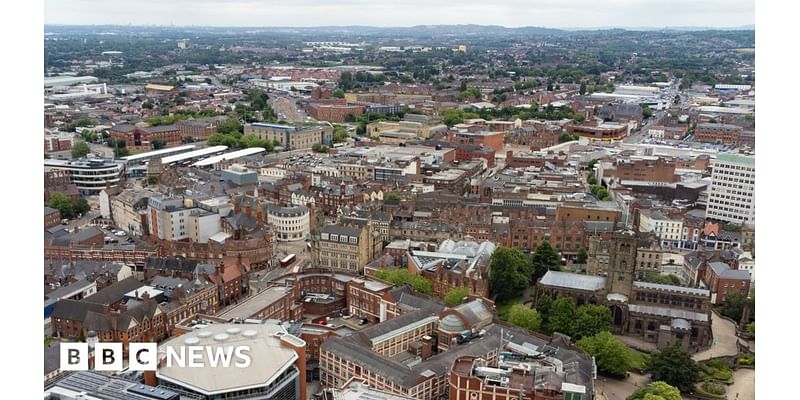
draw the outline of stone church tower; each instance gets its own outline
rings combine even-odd
[[[610,245],[608,271],[608,277],[606,283],[606,288],[608,293],[618,293],[629,297],[631,294],[633,282],[635,278],[635,273],[637,246],[636,234],[631,231],[614,233],[614,238]]]

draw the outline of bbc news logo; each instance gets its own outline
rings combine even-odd
[[[227,367],[247,368],[251,365],[250,346],[189,346],[165,346],[166,368],[176,366],[182,368]],[[94,371],[121,371],[123,367],[124,352],[122,343],[107,342],[94,344]],[[129,370],[134,371],[156,371],[159,364],[158,348],[156,343],[130,343],[128,352]],[[88,343],[62,343],[60,347],[60,370],[65,371],[80,371],[89,370],[90,351]]]

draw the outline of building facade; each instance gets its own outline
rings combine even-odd
[[[713,164],[712,177],[706,212],[706,218],[739,224],[744,223],[755,223],[755,204],[754,200],[755,188],[755,157],[731,154],[719,154]]]

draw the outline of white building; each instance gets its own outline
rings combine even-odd
[[[746,156],[734,154],[721,154],[713,161],[712,180],[709,190],[706,218],[714,219],[732,223],[755,223],[755,208],[754,199],[755,177],[755,158],[751,156]]]
[[[117,187],[121,179],[125,166],[124,162],[107,159],[99,159],[93,158],[89,159],[83,158],[78,160],[68,160],[44,159],[45,171],[52,170],[61,170],[66,172],[70,178],[71,183],[76,185],[81,194],[95,195],[108,187]]]
[[[189,238],[196,243],[207,243],[210,237],[220,232],[220,214],[210,212],[196,208],[190,210],[190,214],[188,219],[189,225]]]
[[[672,219],[657,210],[642,210],[640,215],[639,232],[653,232],[660,240],[662,246],[679,245],[682,238],[683,228],[683,223],[681,219]]]
[[[278,241],[296,241],[306,239],[310,233],[310,222],[309,209],[304,206],[283,207],[269,206],[267,212],[268,223],[274,227]]]
[[[648,133],[651,138],[659,139],[663,139],[665,135],[665,131],[663,127],[659,126],[655,126],[657,127],[653,127],[649,128]]]
[[[116,226],[125,231],[130,235],[139,237],[143,236],[146,232],[148,217],[148,199],[153,196],[159,196],[159,193],[145,189],[126,189],[110,200],[110,204],[111,216]]]

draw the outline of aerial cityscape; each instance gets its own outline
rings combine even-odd
[[[755,31],[753,25],[709,28],[592,29],[460,24],[372,27],[366,19],[351,26],[285,27],[226,27],[187,23],[183,25],[44,25],[44,398],[96,400],[272,399],[277,400],[606,400],[755,399]],[[64,362],[78,345],[88,349],[81,368]],[[154,345],[152,368],[139,368],[142,345]],[[185,347],[204,349],[187,365],[177,364]],[[119,346],[117,359],[105,353],[110,345]],[[113,358],[116,368],[103,368]]]

